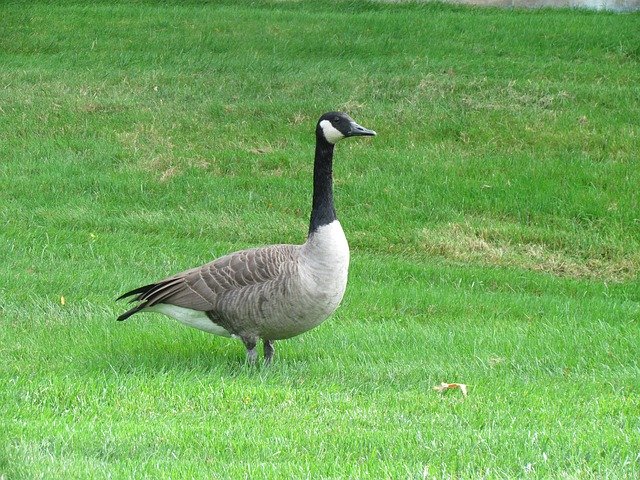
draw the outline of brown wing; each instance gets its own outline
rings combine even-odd
[[[291,245],[275,245],[236,252],[222,257],[202,266],[181,273],[154,284],[134,290],[129,294],[138,294],[134,300],[142,302],[140,309],[152,306],[159,303],[165,303],[201,311],[206,311],[214,308],[217,295],[231,290],[238,289],[270,280],[276,278],[283,268],[297,260],[299,246]]]

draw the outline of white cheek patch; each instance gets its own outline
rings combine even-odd
[[[320,123],[325,138],[329,143],[334,144],[341,139],[344,138],[344,135],[332,125],[330,121],[326,120],[322,120]]]

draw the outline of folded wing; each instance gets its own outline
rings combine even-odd
[[[159,282],[135,289],[122,295],[120,299],[132,296],[132,302],[140,302],[137,306],[126,312],[117,319],[122,320],[139,311],[160,303],[165,303],[200,311],[208,311],[215,308],[217,296],[225,292],[242,289],[277,278],[280,273],[289,268],[297,261],[299,246],[293,245],[274,245],[265,247],[236,252],[225,256],[199,267],[182,272]]]

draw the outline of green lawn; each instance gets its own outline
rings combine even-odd
[[[640,474],[640,42],[640,16],[577,11],[472,9],[440,5],[363,2],[71,2],[1,2],[0,13],[0,479],[455,478],[638,478]],[[243,344],[189,329],[156,314],[138,315],[121,324],[114,319],[126,306],[113,301],[120,293],[237,249],[269,243],[303,243],[308,224],[315,121],[322,112],[343,109],[379,135],[337,145],[335,166],[337,210],[352,248],[350,283],[342,306],[332,318],[308,334],[280,343],[271,367],[246,367]],[[467,383],[470,393],[433,391],[440,382]]]

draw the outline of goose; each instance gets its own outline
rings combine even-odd
[[[312,207],[308,233],[305,243],[301,245],[278,244],[234,252],[200,266],[124,293],[117,300],[131,297],[130,302],[137,304],[116,319],[122,321],[139,312],[158,312],[189,326],[217,335],[241,340],[246,348],[246,361],[254,365],[258,355],[255,347],[262,339],[265,364],[271,363],[274,353],[274,342],[299,335],[317,326],[330,316],[340,304],[346,289],[350,254],[348,244],[334,207],[332,170],[334,147],[337,142],[347,137],[376,135],[375,131],[360,126],[344,112],[328,112],[321,116],[315,128],[316,140],[313,179]]]

